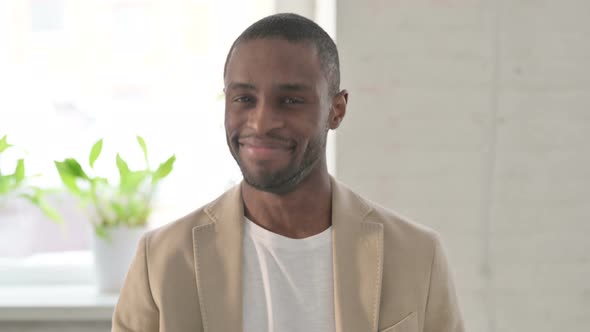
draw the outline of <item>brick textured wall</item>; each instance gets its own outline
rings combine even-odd
[[[337,177],[370,198],[442,233],[452,263],[468,330],[482,332],[513,331],[590,331],[590,2],[581,0],[548,1],[466,0],[340,0],[337,6],[337,38],[341,55],[343,87],[350,91],[349,113],[337,135]]]

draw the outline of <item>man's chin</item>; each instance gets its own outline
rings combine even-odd
[[[255,175],[251,174],[243,173],[244,181],[249,185],[257,190],[272,193],[278,194],[282,194],[291,191],[293,188],[289,185],[291,181],[290,180],[291,178],[287,176],[282,176],[279,174],[275,174]]]
[[[261,190],[271,190],[275,187],[280,186],[280,182],[275,179],[276,178],[263,177],[248,175],[244,174],[244,178],[245,182],[253,187],[254,187]]]

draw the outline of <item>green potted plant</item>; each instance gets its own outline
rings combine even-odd
[[[16,204],[19,199],[25,199],[38,208],[50,219],[58,223],[64,222],[59,214],[48,202],[46,198],[48,191],[35,186],[31,185],[30,180],[33,176],[26,176],[25,163],[24,159],[21,158],[16,161],[16,167],[12,170],[8,172],[0,169],[0,241],[3,245],[0,248],[0,256],[22,253],[23,251],[21,247],[26,244],[21,240],[15,241],[21,237],[18,232],[27,230],[20,229],[26,226],[26,211],[21,211],[20,206]],[[0,140],[0,157],[6,151],[14,146],[8,143],[7,135],[4,135]]]
[[[94,166],[102,151],[103,139],[98,140],[92,147],[88,158],[89,170],[85,170],[75,158],[68,158],[62,161],[55,161],[56,168],[65,187],[85,205],[90,208],[90,218],[94,230],[93,243],[93,251],[99,289],[103,291],[119,291],[140,237],[147,228],[147,223],[153,208],[153,197],[160,181],[169,175],[177,158],[173,155],[153,170],[150,166],[146,143],[142,137],[136,136],[137,141],[143,153],[145,164],[143,169],[131,170],[126,161],[117,153],[116,158],[116,165],[119,175],[118,182],[112,183],[105,177],[97,175]]]

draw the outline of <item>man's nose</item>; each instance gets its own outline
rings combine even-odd
[[[275,105],[268,101],[260,101],[256,106],[249,114],[248,123],[250,128],[254,130],[258,135],[262,135],[266,134],[274,129],[280,128],[284,126],[284,120],[281,115],[280,112]]]

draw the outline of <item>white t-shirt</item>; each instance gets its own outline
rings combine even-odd
[[[319,234],[303,239],[291,239],[269,231],[246,219],[244,231],[243,302],[243,332],[335,332],[334,323],[332,249],[332,231],[331,227]]]

